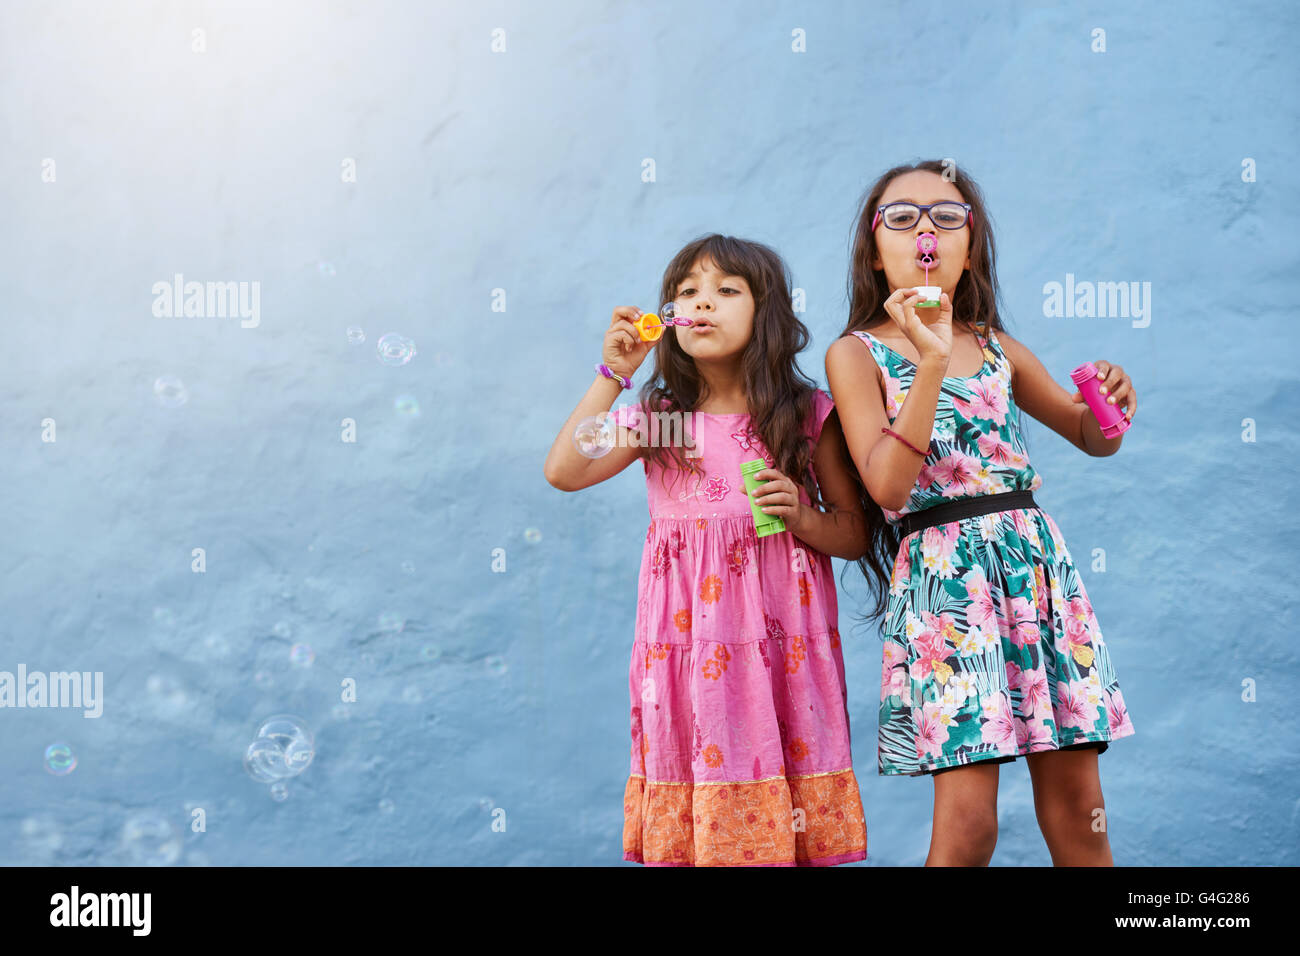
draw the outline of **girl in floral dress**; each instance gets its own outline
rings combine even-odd
[[[851,315],[844,335],[827,351],[827,374],[861,486],[874,543],[861,564],[878,600],[871,616],[884,615],[878,751],[881,775],[933,775],[935,798],[929,864],[986,865],[996,844],[997,765],[1025,755],[1033,784],[1037,817],[1055,864],[1112,864],[1097,764],[1109,741],[1134,734],[1110,655],[1079,572],[1056,523],[1032,498],[1043,481],[1030,464],[1021,428],[1022,409],[1092,456],[1116,453],[1122,438],[1106,439],[1079,393],[1067,394],[1029,350],[1005,332],[997,315],[994,241],[978,188],[966,174],[957,184],[939,161],[891,169],[870,189],[860,213],[853,255]],[[1137,403],[1131,381],[1118,364],[1096,360],[1103,392],[1132,419]],[[943,288],[938,307],[917,308],[922,283]],[[917,252],[932,239],[937,246],[929,264]]]
[[[619,307],[606,334],[603,370],[556,439],[545,468],[548,480],[559,489],[574,491],[610,477],[639,458],[644,467],[650,519],[643,546],[630,674],[631,764],[624,795],[623,859],[651,865],[830,865],[865,859],[866,828],[851,759],[848,711],[831,555],[854,560],[867,553],[865,524],[832,401],[799,371],[795,356],[809,343],[808,331],[793,313],[788,272],[778,255],[760,244],[712,234],[692,242],[673,258],[664,275],[661,302],[673,301],[689,326],[668,327],[657,342],[642,342],[633,324],[639,310]],[[637,404],[620,408],[614,416],[615,446],[601,457],[583,458],[571,439],[579,422],[608,408],[652,349],[656,367]],[[742,462],[763,459],[755,501],[785,523],[785,531],[759,537],[741,474]]]

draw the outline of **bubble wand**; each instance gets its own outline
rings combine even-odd
[[[934,254],[937,250],[937,240],[935,236],[925,232],[917,237],[916,244],[921,263],[926,272],[926,286],[918,287],[918,291],[922,296],[924,300],[916,303],[916,307],[936,307],[940,305],[939,297],[942,293],[942,288],[938,286],[929,286],[928,272],[934,262]]]
[[[642,341],[657,341],[662,335],[665,328],[671,326],[689,326],[694,323],[688,318],[676,316],[676,304],[671,302],[663,306],[658,315],[654,313],[642,313],[632,323],[637,329]],[[662,322],[655,321],[662,318]]]

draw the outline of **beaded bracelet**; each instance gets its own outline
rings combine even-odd
[[[880,432],[887,433],[897,439],[908,447],[913,451],[925,458],[928,453],[917,448],[900,435],[886,427],[882,427]]]
[[[628,389],[632,386],[630,378],[625,378],[614,372],[606,365],[602,363],[594,366],[595,370],[604,376],[618,382],[623,389]]]

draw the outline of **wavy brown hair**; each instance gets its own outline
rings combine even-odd
[[[743,277],[750,287],[755,305],[752,335],[740,358],[750,416],[749,427],[772,455],[776,468],[804,487],[814,505],[824,506],[809,467],[814,447],[804,432],[813,409],[816,384],[799,369],[795,356],[809,345],[810,333],[793,311],[790,273],[780,255],[764,244],[714,233],[694,239],[675,255],[664,271],[660,294],[660,307],[674,299],[679,286],[698,261],[709,260],[724,273]],[[647,411],[695,412],[707,396],[707,385],[692,357],[683,350],[677,338],[677,327],[668,327],[654,350],[654,375],[640,388],[639,399]],[[673,481],[689,472],[700,476],[698,459],[688,459],[680,447],[661,444],[643,448],[640,458],[674,473]]]
[[[1003,330],[998,308],[1000,293],[996,276],[996,256],[992,221],[977,183],[962,169],[953,182],[971,208],[970,269],[963,272],[951,297],[954,324],[987,336],[990,329]],[[888,316],[882,306],[891,293],[884,271],[871,268],[877,251],[872,222],[885,190],[897,176],[920,170],[942,175],[956,167],[937,160],[895,166],[882,174],[864,195],[856,216],[848,290],[850,301],[848,321],[840,337],[863,329]],[[868,552],[856,562],[866,577],[874,602],[865,618],[868,622],[884,615],[888,602],[888,589],[901,538],[898,528],[888,523],[879,505],[870,496],[854,462],[848,461],[865,512],[869,539]]]

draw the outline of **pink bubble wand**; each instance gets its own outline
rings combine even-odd
[[[926,301],[918,302],[916,307],[939,307],[939,292],[929,285],[928,272],[934,262],[934,254],[937,250],[937,237],[927,233],[917,236],[916,244],[926,276],[926,283],[924,290],[928,297]]]

